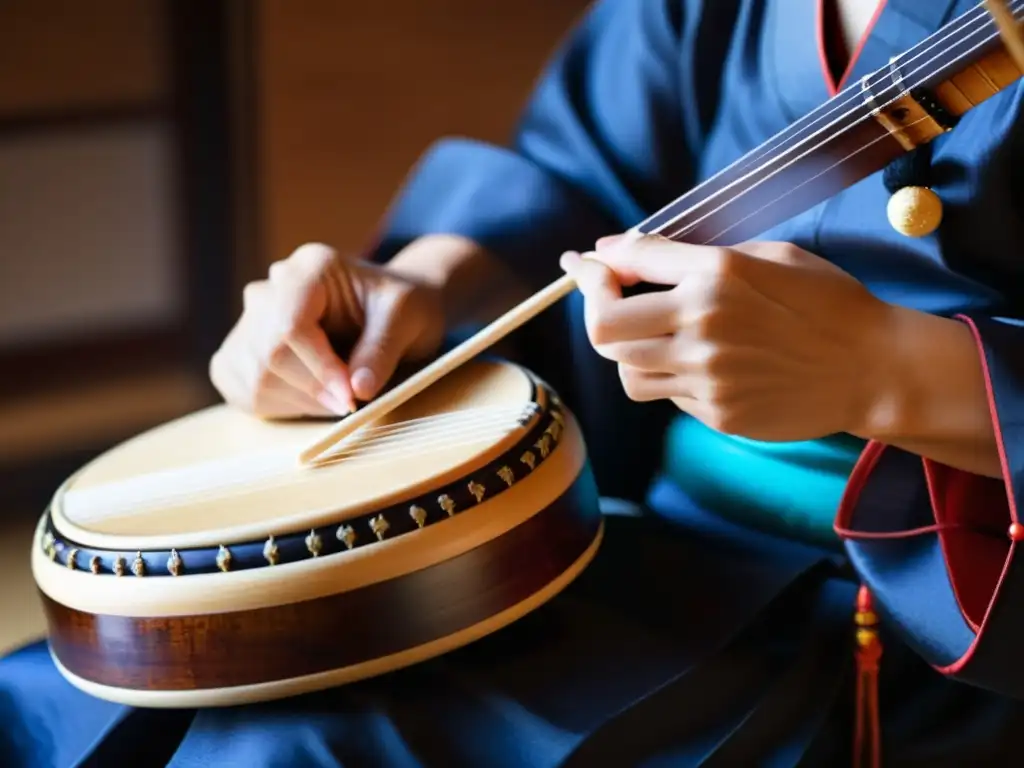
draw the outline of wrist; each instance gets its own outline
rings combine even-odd
[[[984,379],[978,352],[969,329],[959,321],[885,303],[878,316],[878,322],[865,329],[863,352],[864,360],[858,413],[852,434],[897,446],[925,442],[972,443],[991,429]]]
[[[878,311],[872,314],[874,322],[860,324],[861,334],[857,369],[860,373],[855,382],[850,433],[867,440],[878,440],[887,443],[899,428],[899,422],[909,420],[907,410],[914,404],[910,391],[913,385],[903,372],[904,362],[900,357],[909,345],[907,339],[911,320],[900,307],[880,301]]]
[[[446,326],[450,329],[466,323],[487,322],[529,296],[529,292],[505,264],[476,242],[460,236],[443,234],[421,237],[406,247],[387,263],[387,270],[438,292],[446,315]]]
[[[471,265],[483,257],[484,249],[473,241],[456,235],[434,234],[417,238],[394,256],[385,265],[388,270],[409,280],[442,291],[456,289],[460,279]]]

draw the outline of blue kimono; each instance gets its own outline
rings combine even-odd
[[[576,295],[516,334],[522,360],[556,386],[581,420],[603,494],[638,502],[636,514],[609,513],[606,539],[596,560],[565,593],[519,623],[457,652],[378,679],[284,701],[204,711],[145,711],[94,700],[63,682],[39,643],[0,660],[0,761],[14,766],[487,766],[491,767],[724,765],[831,766],[848,764],[853,739],[854,605],[859,584],[870,586],[883,620],[884,651],[879,685],[883,749],[888,766],[1007,765],[1020,763],[1015,736],[1024,731],[1024,667],[1017,665],[1024,589],[1012,534],[1024,470],[1024,329],[1009,318],[1023,314],[1024,298],[1012,294],[1019,268],[979,244],[976,201],[985,162],[1003,143],[1017,117],[1022,91],[1014,85],[974,110],[934,146],[932,186],[945,202],[945,220],[937,234],[915,241],[896,234],[886,219],[887,192],[880,173],[762,236],[795,243],[847,269],[886,301],[960,318],[975,330],[1000,437],[1005,482],[981,478],[844,435],[807,443],[770,445],[718,435],[663,403],[633,404],[622,394],[614,366],[589,349]],[[559,275],[558,256],[566,249],[589,249],[597,237],[628,228],[829,98],[841,77],[825,69],[816,0],[600,0],[568,38],[546,70],[508,149],[466,140],[445,140],[428,151],[393,206],[375,257],[383,261],[417,236],[445,231],[475,238],[538,288]],[[845,78],[868,74],[975,4],[976,0],[887,0]],[[918,529],[937,520],[961,525],[895,538],[864,535]]]

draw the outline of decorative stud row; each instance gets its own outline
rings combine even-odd
[[[513,486],[518,479],[530,473],[549,456],[559,441],[564,429],[564,417],[557,407],[561,403],[555,398],[550,398],[554,409],[549,412],[550,419],[542,430],[538,427],[491,469],[493,479],[489,492],[485,477],[477,476],[467,481],[464,487],[469,497],[477,504]],[[344,522],[336,528],[334,536],[347,551],[374,539],[384,541],[397,520],[393,517],[398,510],[386,510],[361,521],[367,526],[362,534],[356,530],[359,521]],[[42,537],[42,549],[50,560],[57,561],[59,552],[67,548],[64,564],[71,570],[89,571],[94,574],[103,574],[103,557],[88,552],[88,561],[82,560],[82,549],[58,540],[50,529]],[[426,505],[422,498],[408,507],[407,513],[414,526],[398,533],[422,529],[431,523],[428,506],[437,506],[436,521],[452,517],[460,511],[453,496],[453,488],[447,492],[439,494],[432,504]],[[320,557],[325,551],[324,532],[313,529],[304,537],[305,552],[312,558]],[[278,540],[271,534],[263,544],[262,559],[266,565],[277,566],[283,557]],[[228,546],[219,545],[214,562],[220,572],[230,572],[236,565],[236,556]],[[165,562],[167,574],[178,577],[186,572],[185,561],[176,549],[172,549]],[[131,573],[137,577],[153,576],[141,551],[135,554],[130,566]],[[108,572],[119,577],[125,575],[129,565],[125,557],[116,555]],[[517,463],[521,469],[513,469]]]

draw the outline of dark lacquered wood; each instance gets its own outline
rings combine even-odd
[[[42,595],[49,623],[51,648],[62,664],[75,675],[96,683],[121,688],[176,691],[227,687],[267,682],[336,669],[396,653],[459,632],[516,605],[550,584],[574,564],[593,542],[600,525],[596,486],[588,466],[561,497],[541,512],[501,536],[458,557],[395,579],[339,594],[288,605],[218,614],[159,618],[134,618],[91,614],[67,608]]]
[[[639,225],[639,230],[646,233],[655,232],[687,242],[724,244],[740,242],[826,199],[884,166],[903,153],[902,147],[870,116],[871,110],[864,98],[851,87],[795,122],[718,173],[690,190]],[[727,225],[771,203],[769,210],[762,211],[757,219],[726,232]],[[823,177],[818,176],[829,167],[838,164],[842,166]]]
[[[784,167],[776,163],[755,171],[744,184],[742,192],[728,190],[719,204],[703,205],[681,223],[670,226],[663,234],[673,239],[698,244],[732,245],[757,237],[769,229],[821,203],[893,161],[904,152],[900,144],[875,121],[868,119],[857,123],[842,132],[817,141],[813,151],[800,152]]]

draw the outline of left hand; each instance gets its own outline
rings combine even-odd
[[[562,256],[562,268],[574,278],[585,299],[586,324],[591,342],[599,354],[618,363],[621,380],[628,396],[636,402],[670,398],[678,407],[719,432],[770,441],[808,440],[843,431],[857,434],[873,398],[870,390],[877,371],[885,370],[881,356],[891,307],[872,295],[866,287],[838,267],[789,243],[751,242],[730,248],[685,245],[656,236],[636,237],[629,235],[600,241],[596,251],[582,256],[571,252]],[[672,286],[666,290],[624,298],[621,288],[639,283]]]

